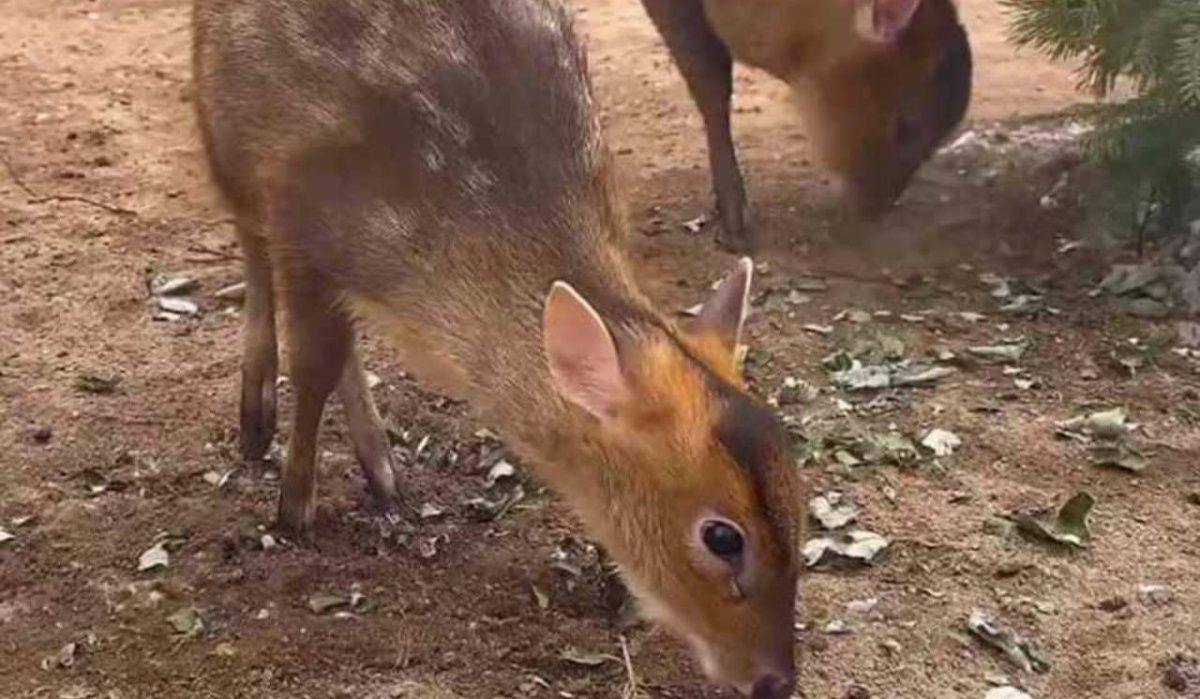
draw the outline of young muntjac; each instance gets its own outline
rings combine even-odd
[[[302,535],[315,523],[317,433],[328,396],[338,393],[370,491],[387,507],[399,496],[391,456],[353,341],[356,323],[387,337],[407,367],[429,384],[470,402],[562,497],[619,566],[641,609],[689,643],[709,676],[756,699],[788,698],[794,686],[793,621],[796,594],[799,485],[785,434],[773,413],[745,392],[734,357],[746,313],[752,266],[742,259],[687,329],[675,328],[640,292],[625,254],[627,227],[592,103],[584,60],[564,11],[550,0],[196,0],[194,55],[200,121],[214,179],[235,211],[247,282],[241,403],[242,451],[247,460],[261,459],[274,434],[276,354],[275,306],[286,312],[290,374],[296,402],[279,502],[279,524]]]
[[[764,70],[791,85],[797,95],[819,159],[842,180],[849,207],[866,217],[875,217],[901,194],[918,168],[961,121],[969,103],[973,61],[966,33],[959,21],[954,0],[643,0],[644,6],[659,31],[686,82],[704,122],[712,177],[721,226],[717,241],[727,249],[744,250],[750,245],[747,227],[746,194],[730,131],[732,68],[735,60]]]

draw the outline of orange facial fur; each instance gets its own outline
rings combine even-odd
[[[767,446],[758,464],[741,464],[718,435],[744,405],[730,403],[731,396],[748,402],[733,367],[733,355],[717,337],[684,335],[680,339],[657,332],[634,341],[636,399],[599,432],[585,422],[559,453],[546,456],[587,464],[589,474],[601,476],[598,482],[565,484],[560,488],[619,566],[647,615],[664,624],[692,646],[709,672],[743,689],[766,671],[782,672],[791,665],[792,621],[797,569],[795,559],[800,497],[797,473],[780,432],[751,436]],[[710,568],[692,541],[696,521],[708,513],[728,518],[743,527],[748,542],[747,577],[740,582],[744,599],[737,599],[728,576]],[[606,496],[597,498],[593,488],[599,488]],[[576,473],[585,481],[591,481],[586,473]]]

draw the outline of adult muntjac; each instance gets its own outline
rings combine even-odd
[[[757,67],[788,83],[797,95],[818,158],[841,179],[848,207],[866,217],[875,217],[903,192],[915,172],[963,118],[971,96],[972,60],[966,32],[959,22],[954,0],[643,0],[644,6],[659,31],[683,77],[703,119],[721,228],[717,241],[727,249],[742,250],[750,246],[744,185],[729,127],[733,61]]]
[[[385,506],[399,493],[388,444],[354,347],[356,323],[387,337],[407,368],[429,384],[470,402],[561,496],[617,564],[642,610],[686,640],[711,678],[758,699],[787,698],[792,692],[799,494],[796,471],[781,424],[742,385],[734,357],[746,312],[752,266],[741,260],[686,330],[676,327],[643,296],[626,256],[627,225],[593,107],[585,63],[563,9],[549,0],[196,0],[194,57],[200,119],[213,177],[235,211],[247,282],[241,410],[243,456],[261,459],[274,433],[277,305],[287,315],[287,343],[295,407],[277,511],[283,528],[307,534],[315,522],[317,433],[328,396],[338,393],[370,489]]]

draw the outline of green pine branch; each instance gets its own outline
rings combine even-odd
[[[1079,86],[1102,97],[1109,96],[1120,82],[1131,85],[1135,96],[1117,104],[1103,105],[1095,111],[1096,129],[1086,143],[1094,155],[1108,167],[1120,193],[1150,192],[1150,208],[1179,214],[1195,192],[1195,158],[1189,157],[1200,149],[1200,0],[1001,0],[1011,18],[1011,39],[1017,44],[1035,49],[1054,59],[1079,63]],[[1143,198],[1133,197],[1127,203],[1130,210],[1144,210]]]

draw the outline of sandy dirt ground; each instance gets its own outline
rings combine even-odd
[[[241,276],[230,224],[207,179],[191,113],[188,8],[183,0],[4,0],[0,8],[0,471],[0,698],[222,697],[724,697],[703,684],[683,650],[659,631],[618,629],[594,556],[555,500],[527,482],[526,496],[499,518],[481,517],[466,501],[512,493],[510,481],[487,489],[487,475],[504,453],[459,406],[422,390],[373,343],[368,356],[395,438],[409,497],[445,511],[403,536],[380,530],[369,513],[338,407],[326,419],[317,550],[264,538],[273,515],[277,473],[241,469],[235,452],[240,316],[213,293]],[[1061,241],[1086,237],[1079,208],[1038,206],[1059,175],[1054,165],[1003,159],[989,151],[942,156],[925,169],[898,209],[878,226],[849,228],[833,223],[828,180],[809,164],[805,137],[781,86],[757,72],[738,73],[735,129],[762,238],[760,291],[769,290],[750,321],[752,380],[770,398],[789,377],[823,389],[818,396],[781,407],[811,445],[849,424],[874,434],[949,429],[963,439],[954,455],[909,466],[831,468],[828,458],[804,466],[812,491],[841,490],[858,502],[860,525],[891,540],[885,556],[870,568],[806,574],[799,608],[801,697],[980,698],[1002,673],[1040,699],[1179,697],[1164,681],[1190,671],[1172,657],[1200,653],[1198,377],[1196,363],[1171,352],[1173,325],[1118,316],[1087,293],[1111,260],[1085,248],[1061,254]],[[635,257],[646,289],[670,309],[695,303],[732,260],[681,225],[710,207],[700,120],[637,0],[573,0],[590,48],[598,96],[633,216]],[[1003,17],[995,0],[962,0],[979,66],[971,122],[1004,132],[1013,120],[1054,112],[1078,101],[1069,71],[1005,45]],[[933,386],[851,396],[832,390],[820,359],[864,334],[901,338],[910,357],[1023,335],[1030,343],[1019,369],[974,362]],[[1113,405],[1129,410],[1152,463],[1138,475],[1092,466],[1085,445],[1054,437],[1057,421]],[[1054,505],[1083,489],[1097,498],[1087,549],[1065,553],[1006,534],[1000,514]],[[976,608],[1034,642],[1050,669],[1028,674],[969,637],[964,624]],[[178,322],[156,322],[147,282],[159,274],[194,276],[203,315]],[[985,271],[1038,285],[1058,314],[1003,316],[979,275]],[[170,553],[168,568],[139,573],[139,556],[160,541]],[[1118,363],[1134,347],[1150,358],[1135,374]],[[815,275],[828,283],[823,291],[796,288]]]

